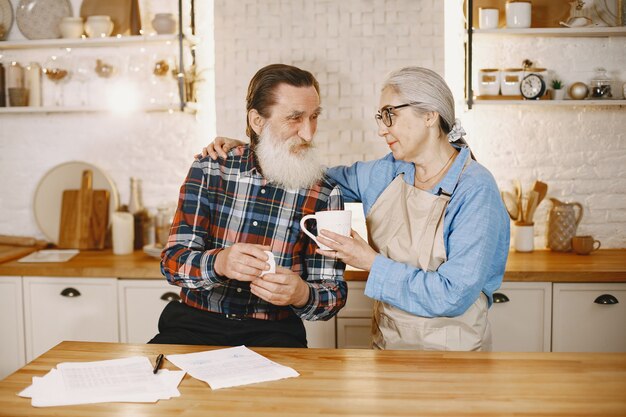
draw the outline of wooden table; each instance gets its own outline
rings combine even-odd
[[[153,361],[158,353],[183,353],[212,349],[205,346],[143,345],[79,342],[63,342],[7,378],[0,382],[0,415],[15,416],[176,416],[326,416],[494,416],[498,415],[559,416],[626,416],[626,353],[613,354],[571,353],[536,353],[436,352],[260,348],[254,350],[279,363],[293,368],[300,373],[300,377],[214,391],[206,384],[186,375],[179,387],[182,396],[154,404],[116,403],[44,408],[32,408],[29,399],[18,397],[17,393],[30,384],[32,376],[42,376],[60,362],[104,360],[144,354]],[[166,360],[164,368],[177,369]]]

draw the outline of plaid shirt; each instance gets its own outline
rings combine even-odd
[[[345,305],[348,287],[343,279],[344,263],[315,253],[316,245],[300,228],[300,218],[318,211],[343,209],[343,200],[338,187],[325,178],[309,189],[287,189],[267,182],[255,167],[254,154],[246,144],[231,150],[227,158],[214,161],[207,157],[194,161],[180,192],[179,201],[167,245],[162,254],[161,270],[170,284],[180,286],[182,301],[192,307],[213,312],[238,315],[260,319],[279,320],[294,314],[306,320],[326,320],[332,317]],[[252,294],[248,283],[217,275],[214,270],[215,257],[221,250],[239,242],[271,246],[277,265],[290,269],[307,282],[310,292],[307,304],[301,308],[273,305]]]

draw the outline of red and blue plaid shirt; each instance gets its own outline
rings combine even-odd
[[[170,283],[181,287],[181,299],[187,305],[203,310],[269,320],[280,320],[294,314],[306,320],[326,320],[332,317],[344,306],[347,295],[347,286],[343,278],[344,263],[315,253],[316,245],[300,228],[300,218],[318,211],[343,209],[343,199],[337,186],[326,177],[309,189],[287,189],[268,182],[257,170],[253,151],[246,145],[231,149],[227,158],[214,161],[207,157],[194,161],[180,192],[179,201],[167,245],[162,254],[161,270]],[[271,246],[277,265],[290,269],[306,281],[310,289],[309,299],[305,307],[275,306],[251,294],[249,282],[244,282],[217,275],[214,270],[214,263],[218,252],[238,242]]]

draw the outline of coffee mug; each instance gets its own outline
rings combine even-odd
[[[350,236],[352,213],[350,210],[331,210],[327,211],[322,211],[312,214],[304,216],[300,221],[300,225],[303,232],[313,239],[322,250],[333,250],[317,241],[317,236],[313,235],[306,227],[306,221],[310,219],[316,219],[318,233],[322,229],[328,230],[341,235]]]
[[[600,241],[594,240],[592,236],[576,236],[572,238],[572,248],[575,253],[581,255],[587,255],[594,251],[599,249],[601,245]]]
[[[276,271],[276,265],[275,258],[272,252],[270,251],[264,251],[267,256],[268,256],[268,260],[265,262],[269,265],[270,269],[266,271],[262,271],[262,272],[260,276],[262,277],[266,274],[271,273],[275,273]]]

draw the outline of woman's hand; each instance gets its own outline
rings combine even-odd
[[[378,253],[368,245],[368,244],[355,230],[351,230],[351,237],[343,236],[327,230],[322,229],[318,238],[319,242],[333,249],[334,250],[325,250],[317,249],[316,252],[322,255],[338,259],[347,264],[357,268],[369,271]]]
[[[210,156],[215,161],[218,157],[225,158],[227,157],[227,152],[233,148],[244,144],[244,142],[235,139],[217,136],[214,141],[202,149],[202,157]]]

